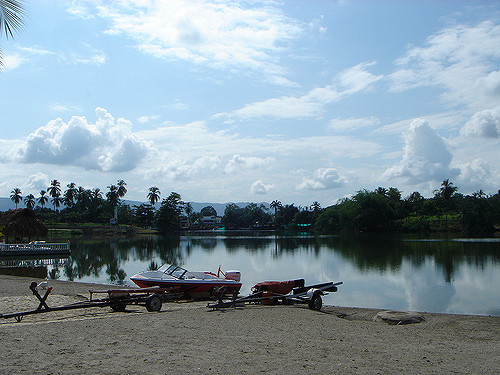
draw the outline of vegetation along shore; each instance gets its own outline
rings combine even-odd
[[[180,194],[172,192],[162,200],[160,188],[150,187],[146,198],[148,202],[130,206],[124,199],[127,192],[127,184],[122,179],[109,186],[106,193],[97,188],[86,189],[71,182],[64,191],[59,180],[53,180],[47,190],[41,190],[38,198],[31,194],[24,196],[19,188],[13,188],[10,198],[17,207],[23,204],[40,218],[51,228],[76,228],[87,233],[93,233],[93,227],[119,223],[142,230],[153,229],[164,234],[176,234],[183,230],[246,229],[260,230],[264,229],[293,230],[326,234],[340,232],[373,232],[396,231],[410,232],[433,231],[448,231],[480,234],[498,231],[500,227],[500,192],[490,196],[480,189],[470,195],[463,195],[451,181],[445,180],[435,192],[433,197],[425,198],[417,190],[405,198],[397,187],[386,188],[380,187],[373,191],[361,190],[329,207],[323,208],[317,201],[305,207],[285,203],[275,200],[268,204],[250,203],[243,207],[233,203],[226,204],[223,215],[219,215],[215,209],[209,205],[196,212],[190,202],[183,202]],[[96,234],[117,233],[101,228]],[[121,229],[122,234],[136,233],[136,230]]]

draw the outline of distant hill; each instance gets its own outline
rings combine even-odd
[[[212,206],[217,212],[219,216],[223,216],[225,208],[228,203],[220,203],[198,202],[190,202],[193,208],[194,212],[200,212],[202,208],[208,206]],[[0,197],[0,211],[6,211],[10,209],[14,209],[15,205],[10,198],[4,198]],[[129,200],[125,200],[125,203],[131,206],[138,205],[146,202]],[[250,202],[236,202],[235,204],[239,207],[243,207],[247,206]],[[258,205],[263,204],[269,210],[269,203],[262,202]],[[25,207],[24,204],[19,204],[17,208]],[[154,206],[159,207],[161,203],[158,203]],[[51,208],[50,203],[45,206]]]

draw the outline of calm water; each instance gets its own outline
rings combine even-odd
[[[423,236],[356,236],[349,237],[306,237],[242,236],[236,237],[214,236],[193,236],[174,239],[157,236],[139,237],[131,239],[95,239],[71,238],[72,254],[68,264],[53,270],[62,280],[66,280],[133,285],[128,278],[134,274],[148,268],[152,261],[158,264],[175,263],[192,270],[207,270],[216,271],[220,264],[224,270],[237,269],[241,271],[243,284],[242,293],[249,293],[252,286],[260,281],[305,278],[307,285],[328,281],[342,281],[339,291],[325,296],[324,303],[332,305],[452,313],[500,315],[500,238],[469,239],[440,237],[436,235]]]

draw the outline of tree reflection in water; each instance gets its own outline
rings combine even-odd
[[[227,237],[218,234],[211,236],[174,237],[158,236],[139,236],[131,238],[104,238],[100,239],[78,238],[71,238],[71,257],[63,268],[64,275],[69,281],[106,274],[109,282],[121,284],[128,278],[124,268],[127,262],[138,261],[145,263],[155,262],[159,265],[165,263],[183,265],[185,261],[193,255],[205,256],[217,250],[224,251],[230,258],[254,254],[271,252],[272,258],[277,261],[281,258],[298,254],[310,256],[317,258],[323,252],[333,252],[360,271],[376,271],[380,273],[400,270],[403,263],[408,262],[417,270],[430,259],[442,270],[446,282],[451,282],[458,267],[464,264],[480,269],[484,268],[489,262],[500,263],[500,242],[496,240],[486,241],[476,241],[451,239],[433,234],[427,238],[424,236],[392,234],[377,235],[359,234],[355,235],[315,237],[309,236],[243,236]]]

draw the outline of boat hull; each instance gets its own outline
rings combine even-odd
[[[228,280],[211,280],[207,281],[185,280],[163,280],[138,277],[131,277],[131,280],[137,285],[142,288],[153,287],[155,286],[163,288],[169,288],[187,295],[190,297],[195,298],[209,297],[214,295],[217,290],[221,287],[226,287],[226,294],[238,293],[242,285],[241,283]]]

